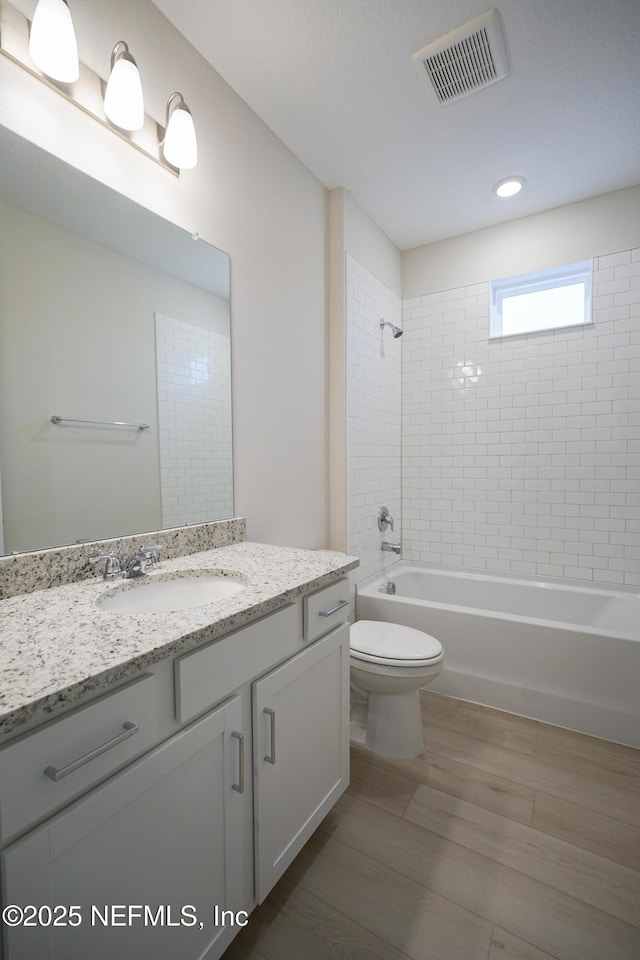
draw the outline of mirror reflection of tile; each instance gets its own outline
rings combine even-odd
[[[162,518],[162,526],[170,527],[231,514],[233,509],[231,428],[230,337],[210,328],[156,313],[156,348]],[[222,305],[228,312],[228,304],[222,300]]]

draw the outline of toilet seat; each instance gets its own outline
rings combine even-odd
[[[443,648],[438,640],[425,632],[403,625],[381,621],[362,620],[352,624],[350,631],[350,651],[353,659],[383,666],[414,667],[424,667],[437,664],[443,659]]]

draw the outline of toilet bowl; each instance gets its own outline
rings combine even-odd
[[[424,747],[419,689],[433,680],[442,668],[443,650],[439,641],[426,633],[403,625],[381,621],[359,620],[350,627],[350,663],[352,698],[351,738],[372,752],[382,756],[401,758],[411,758],[423,753]]]

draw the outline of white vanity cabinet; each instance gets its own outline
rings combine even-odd
[[[346,612],[350,589],[343,579],[226,636],[177,658],[150,667],[143,676],[0,748],[0,826],[3,906],[44,908],[41,913],[24,912],[31,925],[3,926],[3,960],[124,960],[147,957],[157,960],[218,960],[254,906],[265,896],[348,784],[348,740],[349,645]],[[30,793],[21,813],[19,791]],[[131,723],[139,720],[140,732],[131,733]]]
[[[242,895],[241,866],[237,854],[242,838],[242,797],[238,790],[239,740],[234,736],[241,724],[240,697],[235,697],[176,735],[10,847],[2,854],[4,903],[50,908],[31,916],[32,926],[5,927],[6,960],[85,960],[92,958],[152,957],[156,960],[195,960],[206,957],[219,957],[234,935],[230,925],[215,926],[214,905],[240,911]]]

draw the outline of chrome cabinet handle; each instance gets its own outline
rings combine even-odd
[[[325,617],[329,617],[340,610],[349,605],[349,600],[344,600],[346,601],[341,601],[334,607],[330,610],[326,611],[320,611],[318,616]]]
[[[97,747],[74,761],[59,769],[52,766],[47,766],[44,772],[51,780],[57,782],[122,742],[127,739],[135,735],[139,730],[139,725],[126,720],[123,725],[123,732]]]
[[[263,712],[270,717],[270,754],[264,756],[264,760],[269,763],[275,764],[276,760],[276,717],[274,709],[263,707]]]
[[[244,763],[245,741],[243,732],[233,731],[231,735],[232,737],[237,739],[239,744],[239,774],[238,783],[233,783],[231,788],[241,794],[244,792],[245,786]]]

